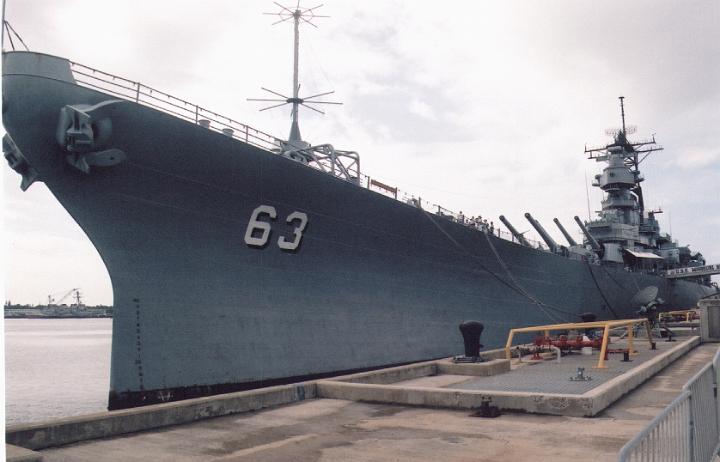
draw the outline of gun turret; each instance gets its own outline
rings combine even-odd
[[[518,232],[510,222],[502,215],[498,217],[512,234],[518,242],[527,247],[531,247],[530,243],[527,240],[523,235],[523,234]]]
[[[595,251],[600,252],[602,249],[601,245],[598,242],[590,233],[578,216],[575,216],[574,219],[584,234],[590,244]]]
[[[559,247],[556,243],[539,223],[532,217],[530,213],[525,213],[525,217],[536,230],[537,231],[553,253],[558,253]]]
[[[560,230],[568,242],[570,246],[577,246],[576,242],[570,235],[563,226],[557,218],[553,218],[555,219],[553,220]]]

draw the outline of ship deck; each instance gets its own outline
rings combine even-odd
[[[591,418],[566,415],[548,415],[506,411],[498,418],[475,418],[470,410],[360,401],[348,394],[347,399],[326,399],[318,381],[318,397],[305,396],[291,404],[272,405],[272,393],[287,393],[287,387],[275,387],[277,391],[250,392],[190,400],[208,413],[220,406],[232,407],[240,398],[249,412],[231,411],[229,415],[116,436],[38,450],[44,461],[133,461],[137,460],[208,461],[328,461],[332,460],[419,461],[444,459],[451,461],[516,461],[532,456],[541,460],[569,461],[588,457],[598,461],[616,460],[619,449],[680,393],[683,384],[711,359],[718,345],[704,344],[691,349],[651,378]],[[359,374],[322,382],[364,387],[393,387],[398,390],[456,391],[463,386],[470,393],[487,389],[498,377],[507,376],[517,385],[520,376],[534,380],[544,375],[553,378],[564,394],[573,393],[566,387],[585,386],[589,382],[571,383],[566,376],[581,361],[585,361],[586,373],[593,376],[594,388],[601,388],[616,379],[619,365],[640,369],[648,364],[642,356],[661,355],[690,342],[686,338],[672,344],[659,341],[657,353],[643,353],[645,345],[637,344],[638,355],[632,363],[621,363],[619,357],[610,357],[608,380],[602,381],[603,372],[591,367],[597,356],[568,356],[559,364],[549,360],[535,365],[513,366],[513,372],[485,377],[450,374],[434,374],[399,380],[398,372]],[[108,416],[129,420],[139,417],[159,422],[171,415],[177,418],[192,404],[186,401],[102,414],[88,420],[85,425],[110,428]],[[148,408],[164,409],[166,417],[148,414]],[[530,395],[538,391],[520,391],[515,387],[513,393]],[[61,434],[61,421],[55,432]]]

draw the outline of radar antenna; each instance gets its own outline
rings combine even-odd
[[[293,9],[274,2],[281,10],[277,13],[263,13],[280,17],[273,25],[293,20],[294,30],[293,97],[288,97],[278,92],[262,87],[263,90],[280,98],[272,98],[262,99],[258,98],[248,99],[248,101],[259,101],[275,103],[259,110],[263,111],[288,104],[292,104],[292,122],[289,137],[287,141],[278,140],[280,145],[279,154],[299,162],[313,166],[325,172],[359,185],[361,176],[360,171],[360,159],[358,153],[353,151],[345,151],[336,149],[330,144],[312,145],[302,140],[298,123],[299,106],[303,106],[324,115],[323,111],[312,106],[322,104],[339,105],[343,103],[338,102],[315,100],[317,98],[333,94],[334,90],[305,97],[299,97],[299,27],[301,22],[318,28],[312,21],[317,18],[326,18],[330,16],[318,15],[316,12],[323,4],[309,8],[302,7],[299,0]]]
[[[308,24],[316,28],[319,27],[312,21],[317,18],[326,18],[330,16],[316,14],[316,10],[323,6],[322,4],[309,8],[302,7],[298,0],[294,8],[284,6],[277,2],[272,2],[282,9],[276,13],[263,13],[281,18],[271,25],[275,25],[286,22],[292,19],[294,26],[294,52],[293,75],[293,97],[288,97],[278,92],[262,87],[261,89],[281,98],[248,98],[248,101],[256,101],[278,103],[259,109],[263,111],[292,103],[291,115],[292,119],[291,128],[287,144],[294,148],[299,149],[308,148],[308,144],[302,141],[298,121],[299,106],[303,106],[321,114],[326,114],[321,110],[311,105],[324,104],[339,105],[343,103],[337,102],[313,100],[317,98],[333,94],[334,90],[305,97],[299,97],[300,84],[299,79],[299,26],[301,22]]]
[[[606,134],[614,137],[614,143],[605,146],[588,148],[586,145],[584,152],[588,155],[588,159],[594,159],[598,161],[603,161],[607,160],[607,153],[609,149],[615,147],[622,148],[624,160],[627,166],[637,171],[640,163],[652,152],[665,149],[656,143],[654,133],[652,139],[648,139],[635,142],[632,142],[627,139],[627,135],[635,133],[636,129],[635,125],[626,126],[625,120],[624,103],[624,96],[619,97],[620,102],[622,123],[622,129],[607,129]],[[644,154],[641,159],[638,155]]]
[[[625,165],[630,171],[634,178],[635,186],[630,189],[637,197],[641,224],[644,220],[645,207],[642,189],[640,183],[644,180],[639,170],[639,165],[653,152],[665,149],[656,143],[654,133],[652,139],[648,139],[639,141],[632,141],[628,140],[627,135],[635,132],[635,126],[626,126],[624,106],[624,96],[619,96],[621,113],[622,129],[610,129],[605,132],[614,138],[614,142],[605,146],[589,148],[586,146],[584,152],[588,155],[588,159],[593,159],[597,161],[609,161],[611,156],[616,155],[621,157]]]

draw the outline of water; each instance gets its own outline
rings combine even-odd
[[[28,423],[97,412],[106,410],[109,385],[112,319],[5,319],[6,424]]]

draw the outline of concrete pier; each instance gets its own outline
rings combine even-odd
[[[656,350],[651,350],[648,343],[636,345],[637,353],[631,362],[622,362],[617,357],[607,363],[609,367],[602,369],[593,369],[599,357],[575,355],[564,357],[561,362],[547,361],[515,364],[511,369],[508,360],[495,360],[480,364],[449,364],[445,360],[426,365],[410,365],[317,382],[317,394],[321,397],[379,403],[413,405],[445,408],[478,409],[483,401],[489,399],[503,410],[580,417],[590,417],[596,415],[616,400],[636,387],[699,344],[699,337],[691,337],[677,342],[658,342]],[[582,366],[593,379],[586,382],[574,382],[569,380],[576,372]],[[623,341],[614,346],[626,348]]]
[[[495,419],[474,418],[469,410],[365,402],[323,398],[323,382],[304,384],[300,393],[295,385],[134,409],[97,415],[83,423],[67,419],[56,426],[48,425],[31,440],[41,447],[43,437],[58,443],[62,427],[71,433],[83,428],[102,428],[96,421],[111,418],[117,419],[104,438],[96,432],[92,439],[38,450],[44,461],[244,461],[332,461],[336,460],[399,461],[433,461],[441,459],[451,461],[517,461],[531,457],[538,460],[573,461],[589,457],[596,461],[616,460],[618,450],[679,393],[683,384],[713,356],[718,346],[709,344],[696,347],[593,418],[507,412]],[[419,367],[394,370],[392,379],[379,373],[344,377],[345,385],[369,386],[395,383],[398,389],[422,380],[425,388],[454,387],[458,380],[477,380],[485,377],[453,374],[430,375],[417,372],[434,367],[430,362]],[[131,429],[132,433],[112,435],[121,422],[146,422],[160,415],[184,416],[186,423],[145,430]],[[29,436],[30,429],[8,428],[8,442]],[[200,418],[197,413],[218,416],[214,418]]]

